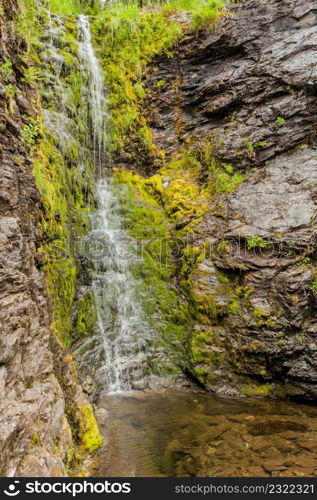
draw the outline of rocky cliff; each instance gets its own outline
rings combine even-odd
[[[154,159],[140,162],[140,151],[136,154],[139,172],[148,177],[148,189],[166,210],[173,225],[170,235],[177,247],[178,272],[174,276],[191,305],[190,332],[188,337],[189,359],[187,370],[207,388],[223,394],[243,394],[251,396],[287,396],[315,400],[317,394],[316,293],[316,164],[316,34],[317,14],[315,2],[249,1],[230,6],[216,29],[187,34],[175,49],[173,56],[158,57],[145,78],[147,118],[155,147]],[[120,154],[118,162],[123,168],[133,169],[130,144],[129,155]],[[181,23],[186,25],[189,19],[182,15]]]
[[[48,220],[48,213],[37,188],[32,170],[38,154],[38,145],[45,135],[40,123],[42,105],[37,87],[30,75],[35,73],[27,42],[19,33],[16,15],[21,7],[16,0],[5,0],[0,13],[0,58],[1,136],[0,140],[1,168],[0,214],[1,278],[0,316],[1,328],[0,355],[0,384],[1,388],[0,425],[1,476],[62,476],[82,467],[82,455],[94,448],[90,439],[99,438],[91,407],[77,384],[77,374],[71,357],[64,349],[62,342],[58,340],[52,324],[53,316],[52,300],[48,296],[43,265],[43,254],[38,253],[47,233],[43,224],[44,219]]]

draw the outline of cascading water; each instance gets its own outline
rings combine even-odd
[[[87,74],[88,81],[90,117],[94,147],[94,163],[97,177],[102,177],[105,160],[106,138],[107,110],[107,104],[104,92],[104,84],[101,70],[92,44],[89,20],[86,15],[80,15],[78,19],[78,24],[80,36],[79,47],[79,55],[85,66]]]
[[[97,312],[99,332],[103,340],[105,359],[105,374],[108,393],[124,392],[134,389],[144,388],[149,378],[150,370],[149,365],[151,354],[150,347],[151,329],[145,319],[138,291],[138,283],[131,272],[136,257],[133,251],[133,243],[124,230],[120,214],[120,208],[111,179],[104,177],[105,167],[104,163],[106,148],[107,126],[107,103],[105,95],[102,74],[92,43],[88,16],[80,15],[78,21],[80,36],[79,51],[86,74],[89,94],[90,117],[94,143],[95,172],[98,177],[96,191],[97,211],[91,216],[92,228],[89,237],[89,252],[94,265],[93,288]]]

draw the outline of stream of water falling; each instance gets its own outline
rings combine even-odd
[[[94,51],[88,16],[82,15],[78,17],[79,37],[79,53],[86,73],[89,92],[90,117],[94,143],[94,160],[97,179],[96,193],[97,209],[91,216],[92,229],[89,236],[90,246],[90,256],[94,264],[93,288],[97,312],[99,334],[102,336],[104,346],[106,383],[108,393],[124,392],[146,387],[150,372],[149,364],[151,355],[149,342],[152,332],[144,316],[138,290],[138,283],[131,271],[137,257],[133,251],[133,243],[123,228],[123,222],[120,215],[120,206],[115,194],[112,180],[105,175],[105,158],[107,139],[107,102],[103,80],[102,71]]]

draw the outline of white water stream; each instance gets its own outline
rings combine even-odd
[[[105,159],[108,117],[106,96],[101,69],[93,48],[88,16],[81,15],[78,19],[79,35],[79,52],[87,77],[87,86],[89,90],[89,100],[91,127],[93,134],[95,171],[98,178],[96,189],[97,209],[91,218],[92,228],[89,237],[90,256],[94,264],[93,288],[97,312],[99,333],[102,337],[104,346],[107,393],[124,392],[135,389],[144,388],[150,373],[149,363],[151,357],[149,340],[153,334],[144,316],[141,298],[138,292],[138,281],[133,277],[132,270],[136,257],[133,251],[133,243],[123,228],[123,222],[120,215],[120,205],[115,195],[112,180],[105,175]]]

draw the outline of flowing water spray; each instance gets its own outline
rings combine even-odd
[[[107,391],[111,393],[122,392],[145,387],[150,376],[150,338],[153,332],[144,317],[138,283],[132,273],[136,258],[133,248],[133,242],[125,232],[120,214],[120,208],[111,179],[105,177],[105,160],[108,116],[107,111],[107,101],[105,96],[102,72],[93,48],[88,16],[81,15],[78,19],[79,35],[79,51],[86,74],[89,93],[90,117],[94,143],[94,152],[95,170],[98,177],[96,191],[97,211],[91,216],[92,228],[88,240],[89,252],[94,264],[93,288],[97,312],[99,332],[103,340],[105,356],[105,368]]]
[[[81,15],[78,19],[78,25],[81,38],[79,42],[79,54],[81,59],[85,65],[88,80],[89,98],[90,117],[94,146],[94,162],[96,174],[102,178],[105,163],[107,111],[107,103],[104,91],[104,84],[101,69],[93,48],[91,36],[89,20],[87,16]]]

